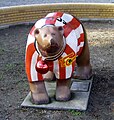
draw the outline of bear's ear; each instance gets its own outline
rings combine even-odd
[[[59,26],[58,29],[63,36],[64,30],[65,29],[61,26]]]
[[[34,31],[34,35],[36,38],[39,33],[39,29],[37,29]]]

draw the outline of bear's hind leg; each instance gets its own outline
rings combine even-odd
[[[77,57],[76,62],[77,64],[75,74],[74,73],[73,78],[85,79],[89,79],[92,75],[92,68],[90,62],[90,55],[87,39],[85,35],[85,40],[84,47],[81,54]]]
[[[92,75],[92,69],[90,64],[86,66],[77,66],[76,69],[75,74],[74,72],[73,78],[84,79],[82,80],[86,79],[90,79]]]

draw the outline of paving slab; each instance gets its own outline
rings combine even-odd
[[[30,91],[29,93],[22,103],[21,106],[24,107],[42,108],[47,109],[62,110],[86,110],[87,108],[89,97],[91,89],[93,78],[89,79],[91,80],[85,80],[81,81],[83,80],[72,79],[71,88],[72,97],[70,101],[64,102],[62,102],[56,101],[54,95],[55,97],[55,93],[56,83],[54,82],[46,82],[46,88],[51,99],[51,102],[48,104],[37,105],[32,103],[31,100],[31,95]]]

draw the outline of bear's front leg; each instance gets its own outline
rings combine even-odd
[[[66,101],[70,100],[71,96],[70,88],[71,80],[72,79],[61,79],[63,80],[58,79],[57,81],[56,90],[56,100],[59,101]]]
[[[30,89],[31,91],[32,101],[36,104],[45,104],[49,103],[49,100],[48,93],[47,93],[44,81],[39,81],[35,82],[29,82]]]

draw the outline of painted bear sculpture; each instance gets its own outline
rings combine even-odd
[[[28,38],[26,48],[26,52],[25,61],[26,71],[28,79],[31,92],[32,100],[35,104],[48,104],[50,101],[45,85],[45,80],[56,80],[56,86],[55,99],[58,101],[66,101],[70,100],[71,96],[70,86],[71,78],[71,77],[75,78],[84,79],[89,79],[92,75],[92,68],[90,62],[90,56],[88,44],[85,30],[82,24],[78,19],[73,16],[72,15],[60,12],[53,12],[55,13],[50,13],[42,19],[38,20],[32,28],[28,36]],[[75,75],[73,75],[74,70],[75,68]]]

